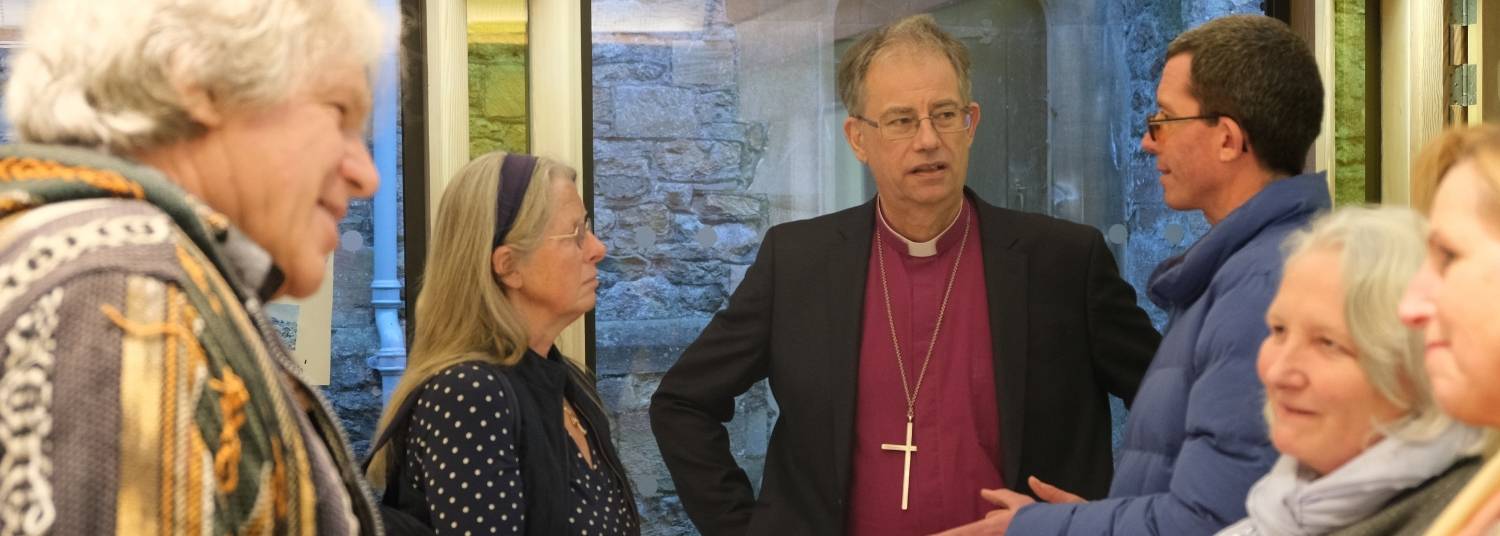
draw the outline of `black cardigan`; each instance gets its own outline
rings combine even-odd
[[[501,383],[510,391],[517,410],[521,437],[518,442],[526,498],[527,534],[550,535],[566,533],[572,464],[565,441],[570,441],[561,423],[563,397],[574,405],[589,436],[596,438],[598,451],[606,470],[619,485],[629,506],[635,534],[639,534],[640,520],[635,507],[633,490],[611,439],[608,422],[589,375],[567,361],[554,346],[545,358],[529,349],[516,365],[507,367],[487,362],[481,364],[505,380]],[[391,425],[388,447],[392,449],[384,502],[431,526],[426,496],[412,490],[412,482],[421,476],[404,474],[406,431],[413,404],[421,395],[421,389],[409,394]]]

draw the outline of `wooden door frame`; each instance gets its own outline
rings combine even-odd
[[[1422,147],[1444,128],[1447,92],[1445,42],[1448,22],[1446,2],[1427,0],[1380,0],[1381,51],[1381,160],[1382,178],[1381,199],[1383,203],[1411,205],[1413,191],[1422,191],[1411,183],[1411,167]]]

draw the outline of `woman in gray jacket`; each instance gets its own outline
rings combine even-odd
[[[1220,535],[1420,534],[1479,467],[1474,455],[1481,433],[1444,416],[1434,402],[1423,364],[1423,337],[1400,323],[1395,310],[1407,283],[1423,261],[1424,227],[1420,217],[1405,208],[1355,208],[1340,210],[1317,219],[1310,228],[1289,236],[1286,247],[1289,253],[1278,293],[1266,314],[1270,334],[1262,345],[1256,368],[1266,390],[1265,412],[1271,441],[1282,455],[1270,471],[1252,487],[1245,503],[1249,517],[1225,529]]]

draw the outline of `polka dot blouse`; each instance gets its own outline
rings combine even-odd
[[[520,431],[512,403],[502,391],[500,380],[482,364],[467,363],[449,368],[431,379],[412,412],[407,437],[406,473],[411,475],[412,488],[425,494],[433,527],[437,535],[525,534],[526,530],[526,500],[518,451]],[[590,467],[573,440],[564,441],[575,464],[572,473],[569,526],[576,535],[601,535],[626,534],[630,521],[619,486],[604,468],[592,435],[588,437],[590,456],[596,466]]]

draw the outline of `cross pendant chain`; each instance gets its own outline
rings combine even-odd
[[[881,444],[881,450],[900,451],[904,452],[904,458],[902,492],[901,509],[905,512],[908,508],[909,482],[912,454],[917,451],[917,447],[913,443],[912,439],[913,433],[913,421],[909,418],[906,425],[906,439],[904,444]]]
[[[969,221],[967,216],[963,224],[964,233],[959,242],[959,248],[947,283],[927,350],[913,386],[909,384],[892,310],[883,253],[883,238],[877,235],[874,239],[882,292],[890,332],[906,402],[906,439],[904,444],[881,444],[881,450],[904,452],[901,510],[908,510],[910,475],[912,455],[917,449],[912,440],[916,401],[940,332],[949,298],[956,279],[958,269],[963,256],[969,233]]]
[[[916,401],[940,333],[952,289],[956,281],[957,274],[964,252],[969,234],[969,221],[966,217],[964,224],[964,230],[954,262],[941,302],[931,337],[914,386],[909,383],[892,310],[883,252],[883,240],[878,236],[874,239],[884,304],[894,352],[897,359],[898,370],[905,397],[908,423],[914,418]]]

